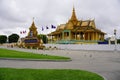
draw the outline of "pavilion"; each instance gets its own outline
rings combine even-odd
[[[102,31],[101,30],[96,28],[95,22],[94,18],[93,20],[79,20],[77,19],[74,7],[73,8],[72,15],[70,19],[69,19],[67,23],[58,25],[56,30],[55,31],[50,33],[50,34],[47,35],[50,37],[52,37],[52,41],[51,39],[52,42],[60,44],[60,43],[63,44],[67,43],[70,44],[74,44],[89,43],[97,43],[99,41],[104,41],[104,37],[106,33]]]

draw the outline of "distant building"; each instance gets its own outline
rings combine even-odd
[[[21,47],[25,48],[38,49],[43,49],[44,48],[42,39],[39,39],[38,37],[37,26],[36,28],[35,24],[33,20],[32,24],[29,29],[28,35],[24,38],[19,39],[18,42],[18,46]]]
[[[50,41],[57,43],[71,43],[75,44],[84,43],[97,43],[99,41],[104,41],[104,38],[105,32],[103,32],[100,30],[96,28],[95,21],[93,20],[88,20],[82,21],[84,20],[78,20],[76,16],[75,10],[73,7],[72,15],[70,19],[69,19],[67,23],[63,24],[60,24],[55,31],[50,33],[51,34],[48,34],[49,37],[52,36],[52,40]]]

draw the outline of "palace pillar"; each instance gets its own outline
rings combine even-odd
[[[101,40],[103,41],[104,36],[105,35],[101,34]]]
[[[91,40],[93,40],[93,33],[91,31]]]
[[[60,40],[62,40],[62,32],[60,35]]]
[[[94,40],[96,40],[96,32],[94,32]]]
[[[85,40],[86,34],[84,32],[83,36],[83,40]]]
[[[88,40],[90,40],[90,33],[88,33]]]
[[[96,33],[96,40],[99,40],[99,36],[97,32]]]
[[[58,41],[60,36],[59,35],[58,33],[57,37],[57,41]]]
[[[76,32],[75,34],[75,40],[78,40],[76,39],[77,37]]]
[[[101,39],[103,42],[104,38],[104,34],[102,34],[102,37]]]
[[[91,33],[90,31],[89,36],[89,40],[92,40]]]
[[[64,30],[62,33],[62,39],[64,40],[67,39],[65,40],[70,40],[71,38],[71,31],[69,30]]]
[[[94,40],[94,33],[92,31],[91,34],[92,39],[90,40]]]
[[[95,32],[95,39],[97,42],[97,34],[96,33],[98,32]]]
[[[96,40],[98,40],[97,37],[97,31],[96,34]]]
[[[69,31],[69,40],[71,40],[72,36],[71,35],[71,31]]]
[[[94,40],[96,40],[96,32],[94,32]]]
[[[80,32],[79,31],[79,36],[78,40],[81,40],[81,36],[82,36]]]
[[[62,32],[62,40],[64,40],[64,32]]]
[[[104,41],[104,36],[105,36],[103,33],[103,39]]]
[[[93,31],[93,40],[95,40],[95,33]]]

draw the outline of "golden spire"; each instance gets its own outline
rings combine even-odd
[[[70,20],[73,21],[77,21],[76,15],[74,7],[73,8],[72,15]]]
[[[33,20],[34,22],[34,18],[33,16]]]
[[[31,27],[32,28],[36,28],[34,21],[34,17],[33,16],[33,21]]]
[[[36,37],[38,33],[37,30],[37,29],[34,22],[34,18],[33,16],[33,21],[29,29],[29,30],[28,36]]]

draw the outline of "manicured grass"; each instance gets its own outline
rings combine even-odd
[[[53,56],[45,54],[38,54],[26,52],[17,51],[13,50],[1,49],[0,47],[0,58],[18,58],[31,59],[36,59],[49,60],[69,60],[71,59],[67,57],[57,56]]]
[[[94,73],[88,72],[89,71],[78,70],[62,69],[20,69],[4,68],[0,68],[0,80],[104,80],[102,77]]]

